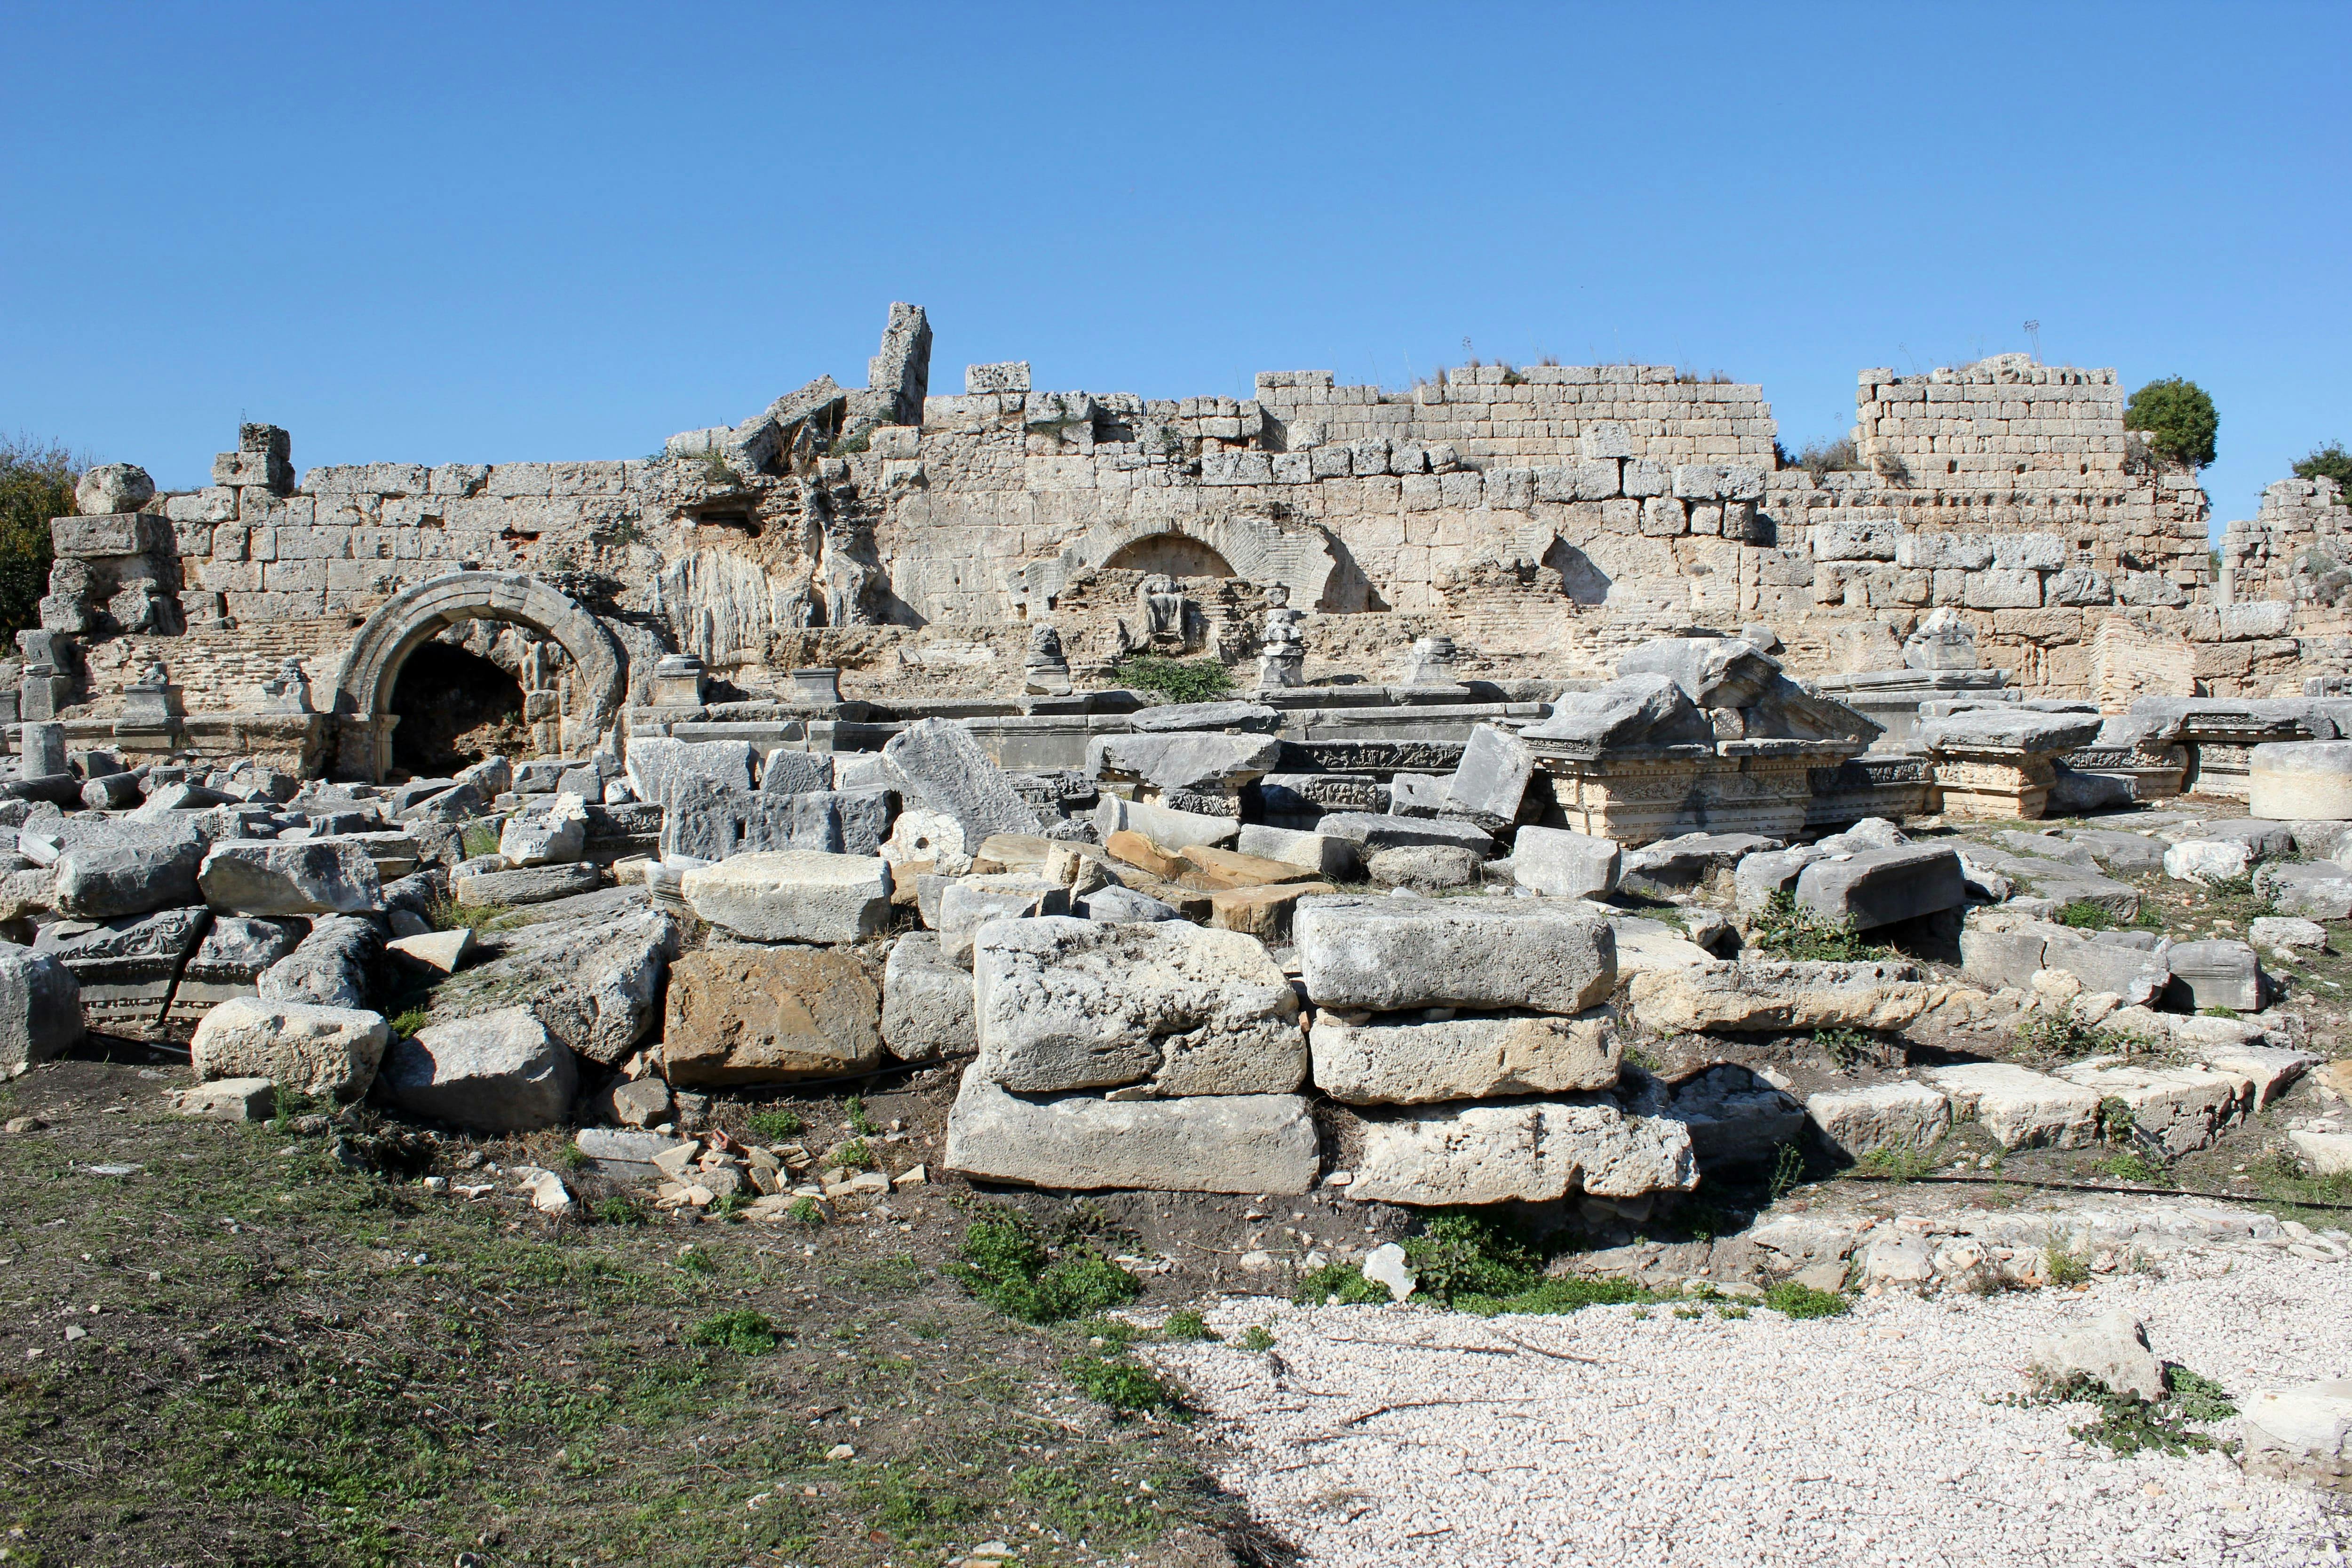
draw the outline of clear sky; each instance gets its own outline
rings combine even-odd
[[[1762,384],[1790,448],[1849,427],[1857,368],[1921,369],[2033,346],[2050,362],[2117,367],[2126,385],[2181,374],[2206,386],[2221,413],[2214,519],[2252,515],[2262,487],[2319,442],[2352,439],[2352,5],[2332,4],[1133,6],[70,4],[1,0],[0,428],[145,465],[167,487],[199,485],[242,416],[289,426],[297,463],[640,457],[677,429],[739,420],[820,371],[859,384],[894,298],[926,305],[936,331],[933,390],[960,392],[964,363],[1026,357],[1044,387],[1245,396],[1257,369],[1318,368],[1394,385],[1465,356],[1667,363]]]

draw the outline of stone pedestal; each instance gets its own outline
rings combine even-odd
[[[1260,689],[1297,689],[1303,687],[1304,652],[1279,652],[1268,651],[1260,658],[1257,684]]]
[[[1820,689],[1879,724],[1885,731],[1880,742],[1890,747],[1904,745],[1916,737],[1923,703],[1960,700],[2016,701],[2022,692],[2006,688],[2007,672],[2000,669],[1931,669],[1906,668],[1826,676],[1814,682]]]
[[[2044,815],[2050,789],[2055,778],[2054,754],[2006,748],[1939,748],[1933,769],[1944,815],[1974,819],[2039,819]]]
[[[1555,806],[1545,814],[1544,826],[1563,827],[1630,847],[1695,832],[1746,832],[1785,839],[1797,837],[1809,826],[1830,826],[1816,820],[1813,778],[1816,770],[1838,768],[1864,750],[1861,742],[1754,741],[1629,749],[1583,758],[1548,751],[1543,741],[1523,736],[1550,780]]]
[[[651,705],[658,707],[701,707],[707,700],[708,674],[702,659],[693,654],[672,654],[658,659],[651,678]],[[530,718],[544,718],[552,714],[526,715]]]
[[[1433,635],[1420,638],[1413,645],[1402,675],[1403,683],[1409,685],[1452,684],[1454,680],[1455,646],[1449,636]]]
[[[796,705],[808,705],[827,709],[837,709],[844,702],[838,688],[839,667],[815,667],[791,670],[793,686],[793,697]]]

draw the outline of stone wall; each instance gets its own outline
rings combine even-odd
[[[1854,472],[1782,467],[1772,413],[1757,385],[1681,378],[1668,366],[1475,366],[1400,391],[1339,384],[1325,371],[1261,374],[1254,400],[1035,390],[1024,363],[970,367],[962,395],[928,396],[929,327],[918,309],[899,306],[865,391],[819,378],[739,426],[674,436],[654,459],[426,466],[390,462],[294,471],[285,432],[248,426],[208,488],[146,502],[163,525],[148,552],[62,560],[48,613],[88,646],[86,701],[101,712],[120,675],[162,657],[192,710],[249,707],[257,676],[297,658],[323,694],[357,628],[402,590],[455,571],[530,574],[589,606],[625,648],[634,702],[662,652],[693,652],[740,699],[782,693],[795,664],[840,662],[850,695],[1017,695],[1030,630],[1053,624],[1081,679],[1137,649],[1249,659],[1273,584],[1307,616],[1307,678],[1390,679],[1414,636],[1451,634],[1465,676],[1605,679],[1622,651],[1661,632],[1770,624],[1800,675],[1884,667],[1925,615],[1951,605],[1976,627],[1980,650],[2032,692],[2100,697],[2124,687],[2259,693],[2294,678],[2291,628],[2217,619],[2204,538],[2205,500],[2190,475],[2162,470],[2126,435],[2114,373],[2040,365],[2016,355],[1915,377],[1866,369],[1857,382]],[[2247,552],[2237,598],[2275,587],[2276,544]],[[1144,595],[1163,576],[1190,606],[1155,634]]]

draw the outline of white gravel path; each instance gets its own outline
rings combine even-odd
[[[2086,1406],[2014,1408],[1987,1402],[2017,1391],[2036,1333],[2122,1306],[2142,1318],[2157,1354],[2218,1379],[2236,1395],[2264,1384],[2352,1375],[2352,1267],[2270,1254],[2180,1256],[2165,1274],[2100,1279],[2088,1291],[1864,1300],[1846,1317],[1796,1322],[1759,1308],[1747,1321],[1675,1319],[1669,1309],[1593,1308],[1571,1316],[1478,1319],[1410,1307],[1298,1309],[1270,1300],[1231,1300],[1207,1316],[1228,1339],[1262,1322],[1277,1339],[1269,1355],[1214,1343],[1150,1351],[1213,1416],[1237,1458],[1223,1479],[1320,1564],[2326,1564],[2352,1561],[2352,1518],[2308,1489],[2242,1475],[2225,1456],[2113,1458],[2066,1435],[2092,1415]]]

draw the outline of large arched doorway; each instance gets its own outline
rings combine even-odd
[[[408,656],[395,680],[387,706],[397,721],[391,736],[393,770],[415,777],[443,777],[491,755],[530,755],[534,743],[524,721],[524,695],[520,680],[492,660],[443,637],[425,641]]]
[[[626,689],[626,659],[617,641],[585,606],[529,574],[460,572],[407,588],[385,602],[358,632],[337,676],[334,705],[339,729],[336,776],[375,782],[396,763],[393,738],[400,723],[394,703],[404,670],[419,650],[449,627],[478,620],[510,621],[530,628],[560,646],[569,665],[557,715],[560,749],[566,755],[583,756],[608,742],[617,721]]]

